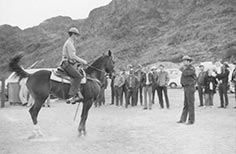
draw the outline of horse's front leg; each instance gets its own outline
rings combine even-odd
[[[78,135],[79,137],[83,135],[85,136],[87,134],[86,127],[86,122],[88,115],[89,110],[91,107],[93,102],[94,101],[91,100],[87,101],[83,103],[83,107],[81,117],[80,123],[78,129],[79,134]]]

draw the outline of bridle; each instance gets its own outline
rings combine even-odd
[[[109,74],[107,72],[101,69],[98,69],[98,68],[91,65],[87,65],[87,66],[92,68],[105,74],[105,75]]]
[[[94,61],[90,61],[87,65],[83,65],[89,67],[90,67],[100,72],[104,73],[105,77],[106,76],[110,74],[108,73],[107,72],[103,70],[98,68],[91,65]]]

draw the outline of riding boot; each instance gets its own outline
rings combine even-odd
[[[76,104],[76,102],[81,102],[84,98],[80,90],[78,90],[77,96],[73,101],[72,99],[71,104]]]

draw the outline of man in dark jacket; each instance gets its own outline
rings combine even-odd
[[[130,69],[130,73],[129,74],[126,78],[125,82],[125,86],[127,91],[126,94],[127,92],[126,97],[126,103],[125,107],[127,108],[130,103],[131,105],[131,106],[135,106],[135,105],[137,101],[137,95],[139,83],[138,79],[134,74],[134,70],[132,69],[134,68]],[[131,103],[130,102],[131,99]]]
[[[154,65],[151,69],[151,70],[153,74],[153,78],[152,91],[152,103],[155,104],[155,92],[157,91],[157,87],[158,75],[157,69]]]
[[[187,125],[189,125],[194,124],[195,120],[194,102],[194,97],[196,80],[197,76],[196,78],[195,68],[192,65],[192,58],[188,56],[184,56],[183,59],[183,64],[184,64],[180,69],[182,72],[181,79],[181,83],[184,89],[184,106],[182,114],[180,120],[176,123],[185,123],[187,119],[187,115],[188,116],[188,120]]]
[[[229,65],[225,62],[222,67],[221,69],[221,73],[219,74],[217,74],[217,72],[216,71],[214,72],[218,75],[216,75],[216,77],[219,81],[219,86],[218,88],[220,97],[220,101],[221,105],[220,104],[219,108],[226,108],[228,105],[228,94],[227,96],[228,82],[229,71],[228,69]],[[225,102],[224,100],[225,98]]]
[[[203,94],[204,84],[204,80],[206,76],[206,72],[204,70],[204,66],[202,65],[199,66],[200,70],[200,71],[197,78],[197,86],[199,97],[200,103],[199,107],[202,107],[203,105]]]
[[[236,101],[236,62],[235,60],[233,64],[235,65],[235,67],[232,74],[231,81],[232,82],[234,83],[234,87],[235,99]],[[236,109],[236,105],[234,108]]]

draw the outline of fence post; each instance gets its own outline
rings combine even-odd
[[[0,80],[2,81],[1,92],[1,107],[2,109],[5,105],[5,79],[3,78]]]

